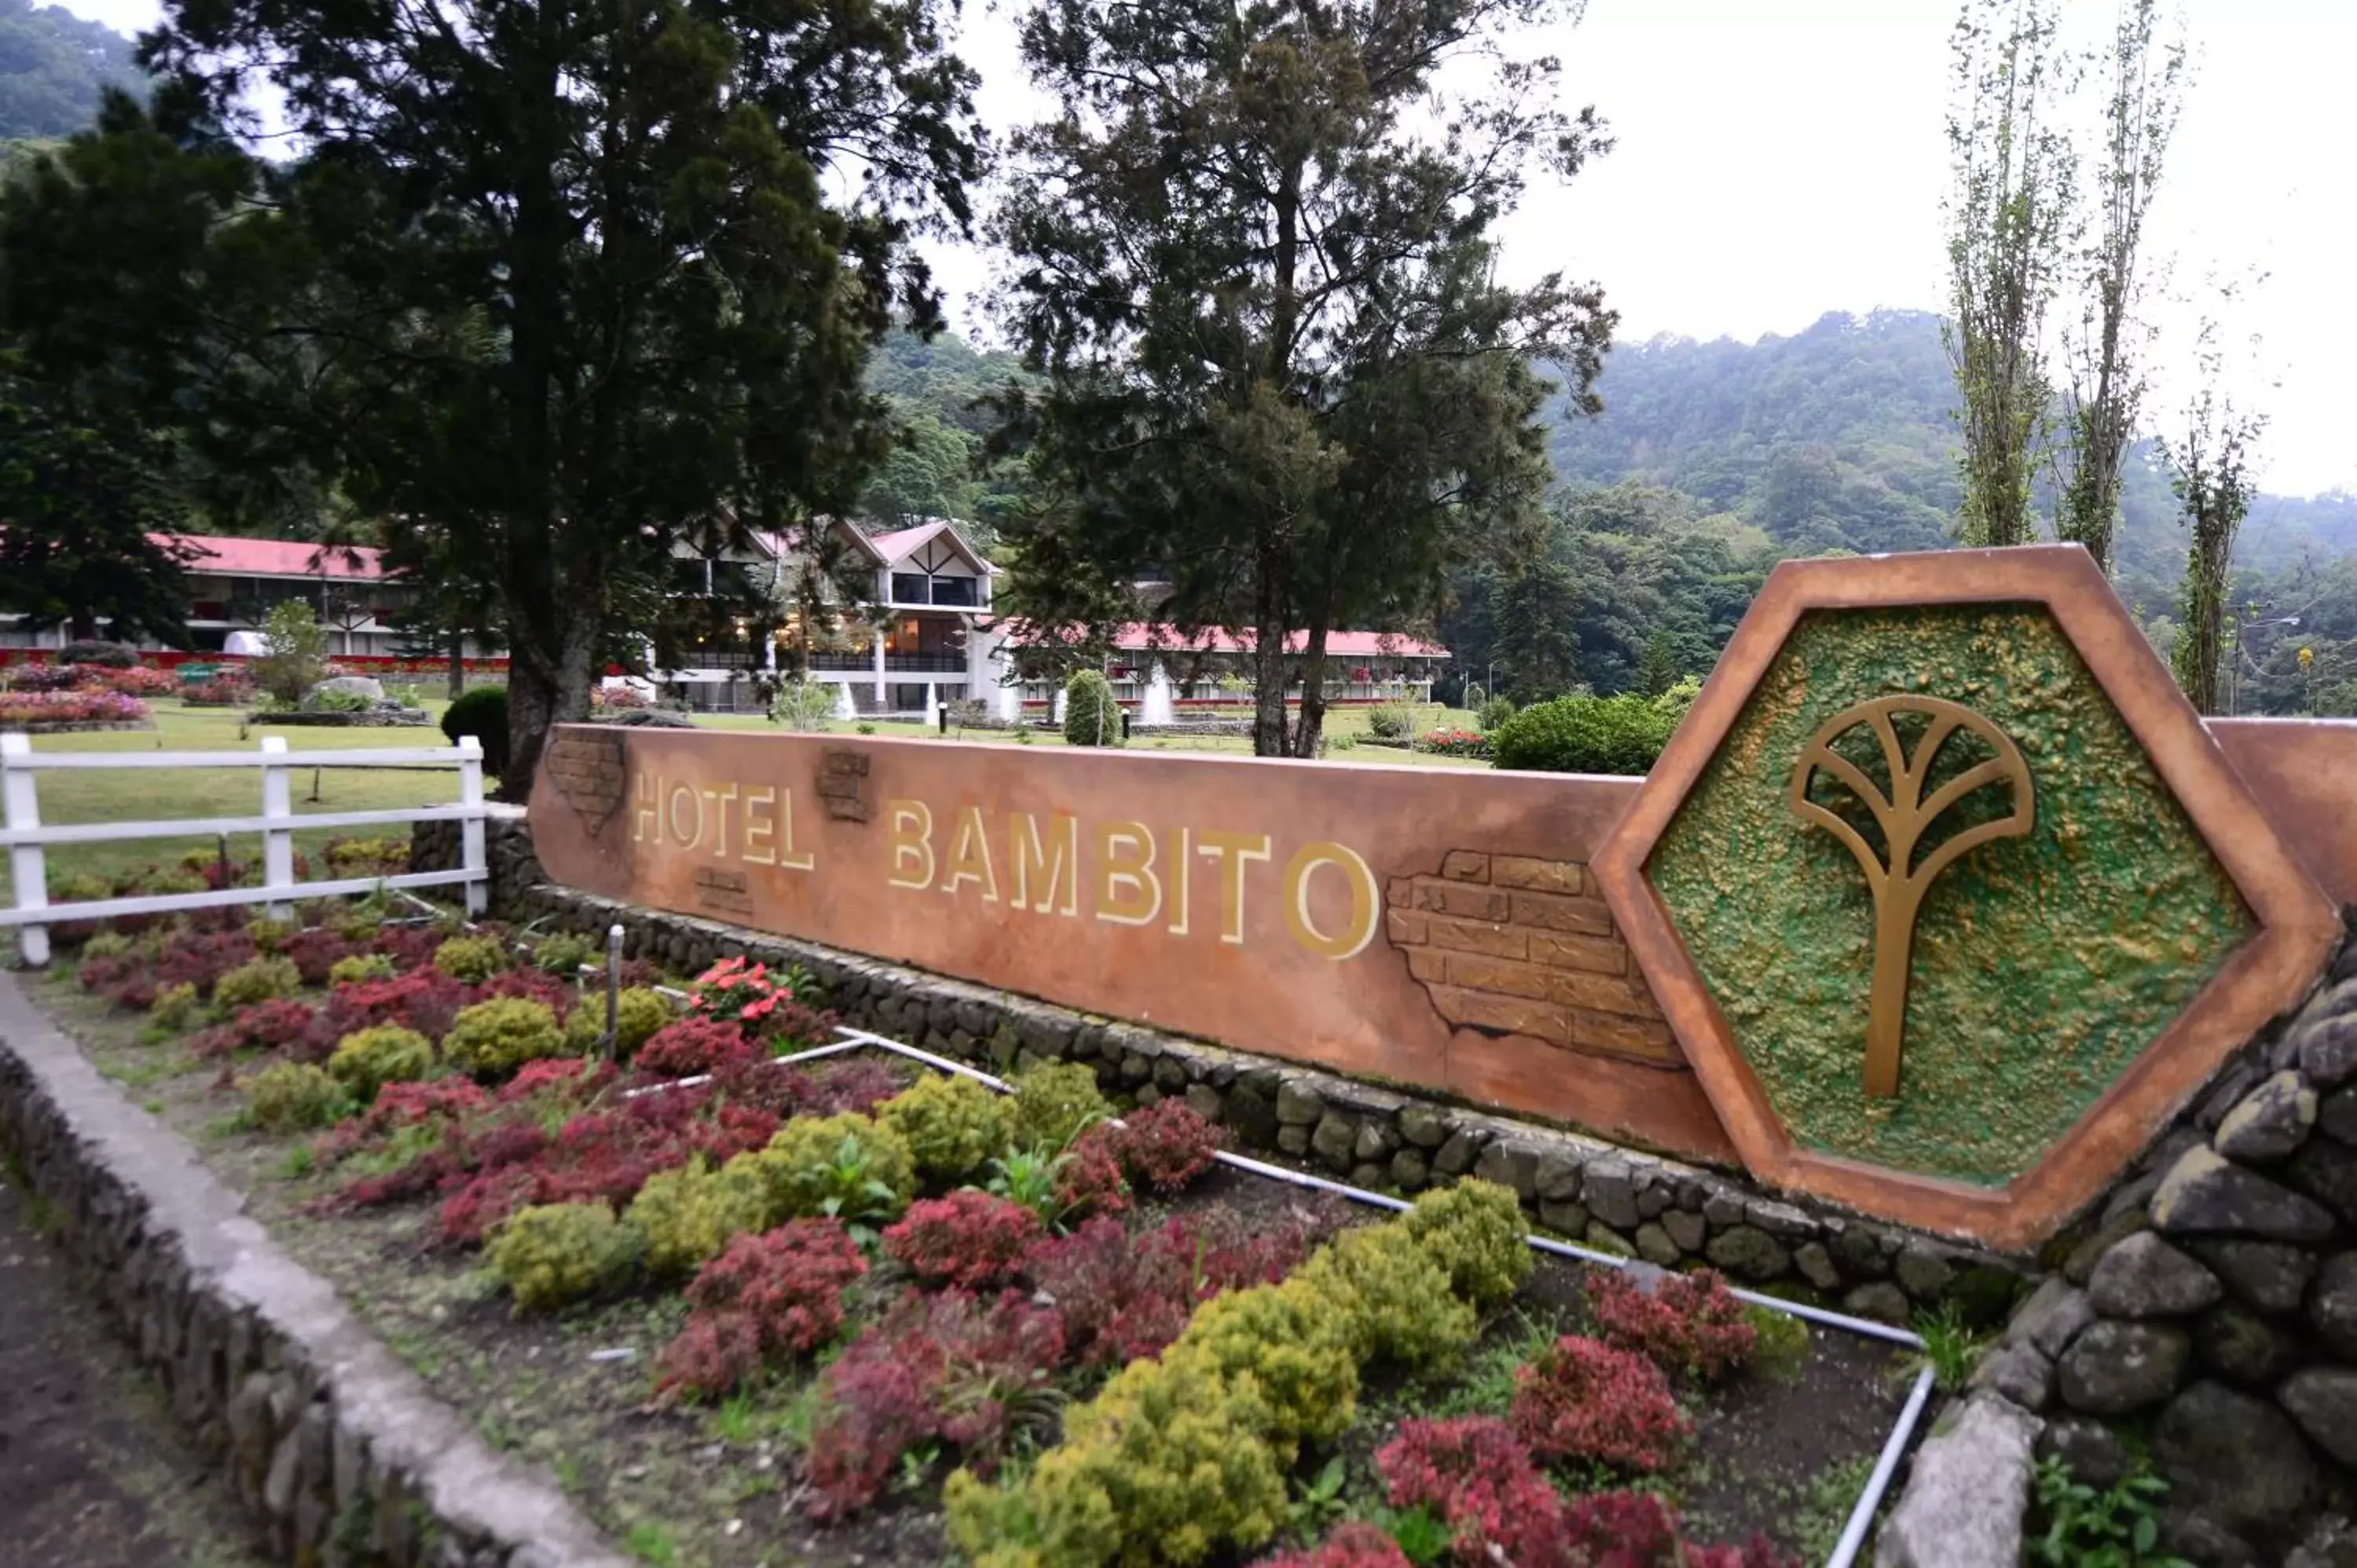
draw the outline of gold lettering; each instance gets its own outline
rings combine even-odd
[[[1245,900],[1245,877],[1250,862],[1267,862],[1273,857],[1269,835],[1211,832],[1204,833],[1196,853],[1219,864],[1222,871],[1222,942],[1241,946],[1244,939]]]
[[[774,810],[779,791],[772,787],[758,790],[748,789],[744,798],[742,859],[749,864],[770,865],[776,864],[775,849],[770,843],[776,825],[773,820],[764,820],[757,815],[757,809]]]
[[[667,803],[666,821],[672,836],[686,848],[693,850],[701,840],[704,827],[704,815],[702,799],[693,786],[685,783],[673,785]],[[683,800],[693,809],[693,831],[683,830],[678,807]]]
[[[996,903],[998,896],[982,811],[979,806],[968,805],[962,808],[948,857],[949,873],[942,884],[942,891],[953,897],[969,881],[976,886],[984,901]]]
[[[1145,926],[1158,916],[1162,901],[1161,879],[1155,874],[1156,844],[1151,831],[1143,823],[1129,822],[1102,825],[1097,831],[1099,882],[1096,918],[1111,923]]]
[[[1174,918],[1169,928],[1170,934],[1182,937],[1189,935],[1191,890],[1191,830],[1182,827],[1180,846],[1174,863],[1177,869],[1173,888]]]
[[[701,792],[705,800],[716,802],[717,809],[715,857],[726,859],[728,854],[728,807],[737,800],[737,786],[732,782],[723,790],[706,789]]]
[[[888,880],[890,886],[920,889],[931,887],[935,874],[935,856],[930,842],[933,821],[929,806],[917,800],[893,800],[887,802],[890,861]]]
[[[782,791],[780,803],[781,820],[781,843],[776,863],[782,868],[809,872],[814,865],[814,853],[809,851],[796,852],[793,822],[794,790],[790,787]]]
[[[1042,844],[1038,822],[1030,812],[1009,813],[1009,851],[1014,880],[1009,902],[1014,908],[1076,916],[1078,877],[1077,820],[1060,811],[1051,816],[1049,840],[1053,847],[1052,856]],[[1044,888],[1035,898],[1032,891],[1037,876],[1045,876]],[[1063,894],[1061,908],[1056,908],[1059,885]]]
[[[1375,877],[1362,858],[1348,847],[1329,841],[1317,841],[1305,844],[1291,859],[1285,874],[1284,912],[1293,937],[1308,950],[1340,961],[1358,955],[1373,937],[1380,905]],[[1331,937],[1317,929],[1309,913],[1310,876],[1321,865],[1333,865],[1343,873],[1349,886],[1352,908],[1346,926]]]
[[[659,842],[661,831],[657,803],[661,794],[661,779],[641,770],[633,775],[633,842],[644,842],[651,829]]]

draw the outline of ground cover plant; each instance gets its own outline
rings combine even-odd
[[[228,915],[95,936],[38,990],[108,1072],[184,1131],[281,1237],[491,1440],[546,1466],[630,1551],[677,1563],[1399,1562],[1630,1563],[1763,1568],[1828,1542],[1904,1391],[1900,1357],[1742,1306],[1715,1277],[1610,1273],[1532,1258],[1511,1193],[1467,1182],[1389,1219],[1215,1164],[1222,1134],[1178,1101],[1110,1101],[1088,1065],[1049,1064],[1017,1075],[1012,1095],[878,1054],[781,1067],[775,1054],[823,1036],[831,1021],[805,979],[736,962],[671,981],[634,965],[625,983],[662,1015],[630,1048],[604,1048],[602,979],[578,989],[579,946],[546,933],[386,927],[322,909],[300,929]]]

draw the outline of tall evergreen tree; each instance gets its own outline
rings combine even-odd
[[[1005,439],[1028,443],[1045,489],[1064,499],[1007,520],[1023,599],[1050,624],[1121,598],[1107,584],[1148,576],[1170,585],[1159,612],[1185,630],[1220,626],[1254,645],[1256,752],[1315,756],[1320,744],[1325,647],[1337,628],[1413,625],[1437,606],[1446,569],[1477,534],[1534,517],[1547,478],[1538,359],[1561,367],[1575,409],[1596,408],[1590,389],[1613,321],[1598,291],[1548,277],[1524,290],[1498,283],[1491,231],[1518,200],[1531,162],[1566,178],[1606,144],[1592,111],[1571,119],[1554,110],[1555,62],[1505,59],[1498,45],[1505,30],[1577,13],[1562,0],[1037,0],[1022,22],[1023,58],[1061,113],[1015,136],[1016,173],[998,230],[1015,261],[997,308],[1046,390],[1009,394]],[[1297,724],[1288,722],[1285,693],[1297,675],[1303,693]]]
[[[2199,338],[2200,385],[2188,407],[2181,433],[2165,445],[2190,538],[2186,574],[2180,592],[2180,629],[2171,655],[2179,682],[2196,709],[2205,714],[2220,713],[2222,668],[2227,654],[2226,602],[2234,542],[2253,494],[2254,447],[2266,424],[2265,415],[2239,403],[2223,383],[2227,359],[2218,344],[2216,322],[2204,322]]]

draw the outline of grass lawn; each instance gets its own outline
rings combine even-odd
[[[38,774],[40,812],[44,825],[261,814],[261,771],[255,768],[99,770]],[[246,725],[242,709],[188,708],[174,698],[154,701],[155,731],[71,733],[34,737],[38,752],[258,751],[264,736],[283,736],[290,750],[340,750],[447,745],[439,728],[350,728]],[[449,804],[457,800],[457,771],[323,768],[300,772],[290,781],[296,814]],[[182,837],[54,846],[47,852],[50,882],[70,874],[116,875],[152,864],[169,864],[193,849],[213,850],[216,839]],[[399,828],[297,831],[296,848],[314,858],[332,837],[406,836]],[[250,860],[260,854],[260,834],[231,835],[231,857]],[[425,704],[436,720],[447,703],[437,700]]]

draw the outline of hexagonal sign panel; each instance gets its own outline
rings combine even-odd
[[[2035,1244],[2094,1197],[2253,1028],[2297,998],[2327,960],[2338,917],[2259,811],[2083,551],[2075,546],[1789,564],[1771,577],[1690,716],[1595,863],[1609,901],[1738,1151],[1760,1177],[1888,1218],[2010,1249]]]

